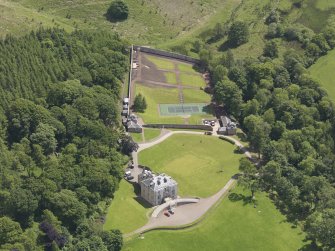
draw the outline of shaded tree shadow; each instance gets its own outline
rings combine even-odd
[[[242,175],[239,173],[235,174],[230,178],[237,180],[238,180],[238,178]]]
[[[240,132],[237,132],[236,134],[242,142],[247,142],[247,138],[245,134]]]
[[[226,41],[219,47],[219,51],[223,51],[222,52],[226,51],[230,49],[236,48],[239,47],[233,44],[228,40]]]
[[[234,149],[234,153],[237,154],[243,154],[243,149],[239,147],[237,147]]]
[[[205,106],[202,108],[202,112],[206,112],[205,113],[214,115],[214,108],[212,104],[208,104],[210,105]]]
[[[230,201],[235,202],[243,200],[245,196],[241,194],[234,193],[230,193],[228,197]]]
[[[200,64],[194,64],[192,67],[195,71],[200,73],[204,73],[204,69],[202,68]]]
[[[244,196],[243,200],[243,204],[244,206],[252,203],[253,204],[256,206],[257,205],[256,201],[251,197],[253,196]]]
[[[244,206],[252,203],[255,205],[257,205],[256,201],[251,197],[253,196],[246,196],[242,194],[232,193],[228,196],[228,199],[232,202],[244,201],[243,202],[243,204]]]
[[[314,242],[306,244],[304,246],[297,250],[300,251],[322,251],[323,249],[315,244]],[[306,239],[305,238],[304,242],[310,241]]]

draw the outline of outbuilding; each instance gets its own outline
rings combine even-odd
[[[143,130],[142,126],[141,126],[137,123],[133,121],[131,121],[131,120],[127,122],[127,131],[131,133],[142,133]]]

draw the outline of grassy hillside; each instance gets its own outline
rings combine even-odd
[[[228,49],[225,44],[227,37],[226,35],[217,40],[212,40],[213,31],[216,24],[221,24],[226,33],[229,26],[235,21],[242,21],[248,24],[250,32],[249,42],[237,48],[230,48],[236,58],[242,58],[246,56],[257,57],[262,54],[265,43],[264,37],[268,31],[268,25],[265,24],[266,17],[272,12],[276,10],[281,14],[282,21],[280,22],[299,27],[303,25],[315,32],[319,32],[325,26],[329,19],[335,12],[335,4],[327,0],[305,0],[300,7],[295,6],[292,0],[271,1],[269,0],[252,0],[236,1],[231,0],[227,1],[226,8],[219,11],[218,15],[213,14],[208,22],[198,28],[177,37],[177,39],[160,44],[160,48],[176,50],[182,52],[186,51],[193,56],[197,56],[192,50],[193,44],[197,39],[207,43],[206,47],[211,49],[214,53],[214,57],[220,57],[222,52]],[[279,41],[280,52],[284,52],[287,48],[292,48],[299,51],[302,49],[295,42]]]
[[[232,50],[237,58],[243,57],[247,52],[249,56],[260,56],[264,45],[264,35],[267,31],[267,27],[264,23],[265,18],[272,10],[279,10],[288,23],[300,23],[318,32],[323,27],[330,15],[334,13],[335,4],[327,0],[305,0],[303,5],[299,8],[294,7],[291,0],[272,1],[268,0],[172,0],[168,1],[158,0],[125,0],[129,7],[130,13],[128,20],[122,22],[114,23],[107,21],[104,15],[112,0],[97,0],[93,1],[87,0],[59,0],[55,1],[47,0],[0,0],[0,36],[4,36],[10,32],[18,35],[41,26],[54,26],[63,28],[69,31],[76,29],[98,29],[115,30],[133,43],[153,45],[160,48],[180,51],[183,46],[190,55],[197,56],[191,49],[194,41],[200,39],[208,39],[211,30],[218,23],[228,26],[234,20],[242,20],[248,23],[251,31],[250,42]],[[210,43],[210,47],[216,51],[222,50],[222,46],[226,40],[226,37]],[[283,46],[292,46],[292,44],[283,44]]]
[[[36,28],[40,26],[58,26],[70,30],[77,28],[100,29],[105,29],[118,31],[122,35],[134,42],[145,44],[154,44],[180,36],[205,23],[214,15],[224,9],[233,2],[240,2],[236,0],[186,0],[182,1],[176,0],[165,1],[161,0],[125,0],[129,7],[130,11],[130,17],[126,21],[118,23],[112,23],[107,21],[104,15],[112,0],[99,0],[94,1],[86,0],[60,0],[56,1],[46,0],[0,0],[0,35],[2,36],[10,32],[20,34],[32,28]]]

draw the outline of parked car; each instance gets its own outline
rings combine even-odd
[[[165,211],[164,214],[166,217],[170,217],[170,216],[169,212]]]
[[[203,134],[208,135],[212,135],[213,133],[209,131],[207,131]]]
[[[206,125],[210,125],[209,121],[204,121],[203,124]]]
[[[134,179],[134,177],[130,175],[130,176],[125,177],[127,178],[125,179],[130,180]]]
[[[210,125],[213,127],[215,126],[215,121],[211,121]]]
[[[169,209],[168,212],[169,213],[172,215],[174,214],[174,211],[171,209]]]

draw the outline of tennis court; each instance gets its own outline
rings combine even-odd
[[[188,103],[186,104],[161,104],[159,105],[160,111],[160,115],[163,116],[172,116],[185,115],[202,114],[206,114],[206,107],[208,107],[208,103]]]

